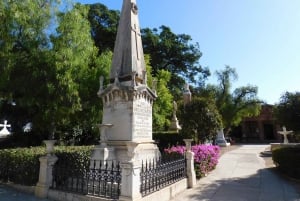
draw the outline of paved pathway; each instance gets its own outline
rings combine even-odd
[[[264,160],[258,155],[268,147],[268,145],[242,145],[242,146],[226,153],[221,157],[217,168],[206,177],[201,179],[200,180],[195,188],[187,190],[172,200],[175,201],[252,201],[300,201],[299,189],[294,185],[279,176],[271,170],[266,168]]]

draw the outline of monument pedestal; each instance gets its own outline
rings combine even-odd
[[[52,183],[52,178],[53,180],[52,174],[53,166],[56,162],[59,159],[54,155],[46,155],[48,156],[43,156],[39,158],[40,164],[39,176],[39,180],[35,188],[35,196],[37,196],[39,198],[47,198],[49,189]]]
[[[115,148],[111,147],[102,147],[102,145],[96,145],[92,153],[91,160],[94,161],[111,161],[116,160],[115,152]]]
[[[142,197],[139,186],[141,185],[140,176],[141,169],[141,165],[139,162],[135,161],[128,161],[130,162],[125,162],[121,163],[122,175],[122,179],[121,194],[119,198],[119,200],[124,201],[131,201],[140,200]]]
[[[175,117],[174,116],[171,122],[170,129],[172,131],[180,132],[178,131],[181,130],[181,125],[180,127],[179,122],[177,118]]]
[[[154,144],[154,141],[144,142],[121,141],[109,141],[108,144],[109,147],[114,147],[115,158],[117,161],[124,162],[131,160],[133,159],[128,156],[128,150],[129,150],[131,146],[135,146],[135,153],[134,157],[136,160],[140,160],[140,162],[148,160],[158,159],[161,155],[161,154],[156,144]]]

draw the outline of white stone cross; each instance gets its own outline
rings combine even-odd
[[[7,128],[11,127],[11,125],[9,124],[7,124],[7,119],[6,121],[5,119],[4,124],[0,124],[0,127],[4,127],[3,128],[0,132],[0,138],[3,137],[5,137],[11,134],[8,130]]]
[[[293,133],[293,131],[287,131],[285,126],[283,126],[282,129],[282,131],[278,131],[278,133],[284,136],[284,142],[282,143],[287,144],[289,143],[287,136],[289,134]]]

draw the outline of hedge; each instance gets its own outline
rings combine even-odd
[[[156,141],[161,152],[166,148],[169,148],[173,146],[181,145],[185,145],[184,141],[184,137],[181,135],[177,133],[173,132],[163,132],[159,133],[153,133],[153,140],[155,140]]]
[[[296,146],[298,147],[287,147],[275,149],[272,153],[272,157],[274,162],[279,170],[280,171],[285,174],[291,177],[296,179],[300,179],[300,146]]]
[[[38,181],[39,173],[39,169],[40,165],[39,160],[40,157],[46,154],[45,147],[32,147],[30,148],[6,149],[0,150],[0,180],[4,182],[12,182],[18,184],[31,186],[36,184]],[[93,146],[83,146],[79,147],[71,146],[59,146],[55,148],[55,154],[58,158],[57,164],[64,162],[71,165],[76,168],[81,168],[85,167],[88,162]]]

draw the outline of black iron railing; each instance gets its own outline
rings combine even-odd
[[[177,182],[178,181],[182,179],[186,178],[186,161],[185,157],[181,156],[181,157],[170,158],[166,158],[164,157],[157,160],[147,161],[146,161],[142,163],[141,175],[141,186],[140,191],[142,195],[143,196],[144,196],[148,195],[165,187]]]
[[[58,190],[88,195],[86,194],[110,199],[118,199],[120,194],[121,182],[121,173],[120,164],[114,161],[92,161],[87,168],[83,169],[77,169],[67,164],[59,164],[59,166],[54,165],[53,174],[53,179],[52,188]]]

